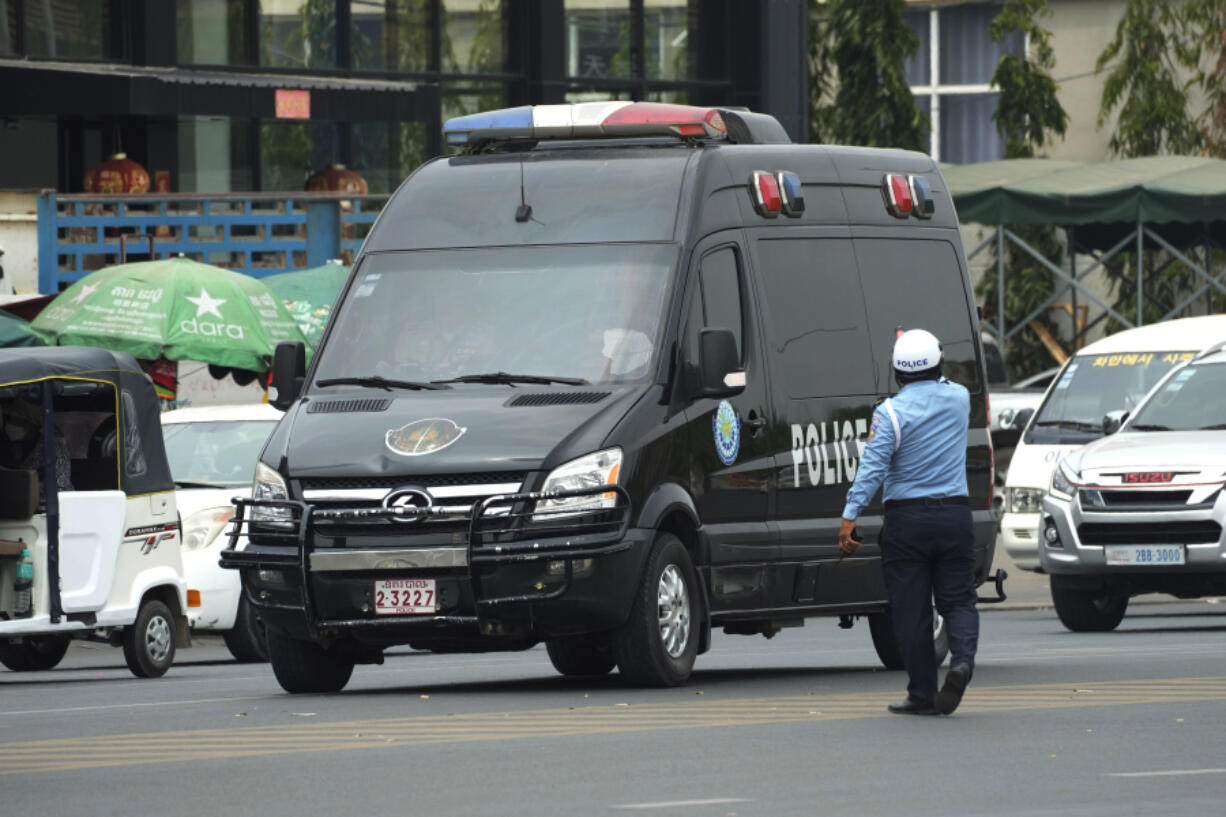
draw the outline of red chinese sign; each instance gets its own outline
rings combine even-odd
[[[310,92],[306,90],[299,90],[277,89],[275,93],[275,112],[276,118],[295,119],[310,119]]]

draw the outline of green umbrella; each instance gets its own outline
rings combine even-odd
[[[336,299],[348,276],[349,268],[337,260],[331,260],[324,265],[267,276],[262,280],[287,308],[310,343],[317,346]]]
[[[30,325],[48,341],[61,345],[85,345],[126,352],[143,359],[194,360],[262,373],[270,367],[274,347],[281,342],[306,340],[279,300],[259,280],[244,274],[179,257],[161,260],[123,264],[92,272],[58,295]]]
[[[44,342],[37,334],[32,331],[28,322],[21,318],[0,310],[0,347],[43,346]]]

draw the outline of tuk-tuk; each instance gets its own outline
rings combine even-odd
[[[180,552],[181,535],[173,482],[164,451],[157,397],[151,381],[131,355],[87,347],[50,347],[0,351],[0,663],[14,671],[48,670],[60,663],[72,638],[104,641],[123,648],[127,665],[137,677],[160,677],[172,665],[176,648],[188,646],[187,597]]]

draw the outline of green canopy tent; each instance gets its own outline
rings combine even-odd
[[[317,346],[333,306],[348,276],[349,268],[338,260],[330,260],[325,264],[315,267],[281,273],[264,277],[262,281],[287,309],[311,345]]]
[[[28,322],[20,318],[0,310],[0,347],[18,347],[41,346],[46,344],[36,333],[31,330]]]
[[[1178,316],[1213,288],[1226,295],[1225,269],[1212,276],[1208,270],[1208,248],[1226,246],[1226,161],[1203,157],[1157,156],[1090,164],[1046,159],[1016,159],[942,168],[961,222],[995,226],[995,233],[968,254],[968,260],[995,243],[1001,303],[997,304],[998,334],[1003,343],[1066,294],[1062,286],[1042,305],[1010,329],[1003,323],[1004,247],[1006,241],[1031,255],[1072,291],[1092,301],[1126,327],[1143,323],[1145,251],[1166,250],[1164,266],[1178,260],[1196,272],[1202,283],[1180,303],[1168,309],[1162,319]],[[1108,304],[1083,285],[1085,278],[1121,251],[1136,252],[1136,319],[1125,316],[1133,310],[1120,304]],[[1047,261],[1005,225],[1046,224],[1064,227],[1071,266],[1065,271]],[[1077,269],[1076,252],[1090,254],[1094,260],[1088,267]],[[1204,248],[1203,262],[1192,259],[1198,248]]]

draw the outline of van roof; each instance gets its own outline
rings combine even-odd
[[[1143,351],[1196,351],[1226,339],[1226,315],[1212,315],[1169,320],[1121,331],[1088,345],[1078,352],[1078,356]]]

